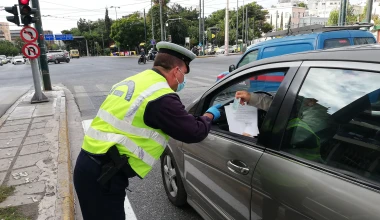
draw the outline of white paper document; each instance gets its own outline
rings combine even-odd
[[[225,109],[227,120],[229,127],[229,131],[235,133],[247,136],[257,136],[259,133],[257,118],[257,108],[256,108],[252,106],[244,105],[245,106],[239,105],[238,107],[235,111],[232,103],[231,105],[225,106]]]

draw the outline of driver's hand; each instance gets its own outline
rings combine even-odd
[[[248,103],[251,97],[251,94],[249,92],[245,91],[237,91],[235,95],[235,98],[239,98],[241,99],[240,102],[241,105],[244,105],[245,102]]]

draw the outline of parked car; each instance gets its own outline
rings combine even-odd
[[[190,113],[200,117],[211,105],[222,104],[221,118],[212,123],[209,135],[202,142],[190,144],[170,139],[161,159],[161,168],[164,188],[171,203],[179,207],[188,203],[205,219],[221,220],[226,219],[289,219],[293,220],[308,219],[378,219],[380,215],[378,205],[380,201],[380,78],[380,45],[363,45],[320,51],[314,51],[282,56],[255,61],[237,69],[207,90],[203,95],[186,108]],[[252,137],[230,132],[228,122],[223,107],[233,102],[236,90],[252,90],[259,94],[268,89],[262,84],[256,85],[244,82],[253,77],[262,77],[262,81],[272,81],[268,74],[282,72],[284,77],[277,89],[272,87],[273,101],[268,111],[259,110],[251,117],[257,117],[258,136]],[[297,119],[304,122],[296,126],[291,119]],[[315,100],[311,106],[308,100]]]
[[[9,56],[10,57],[7,57],[8,64],[9,62],[10,64],[13,57]]]
[[[352,45],[371,44],[377,43],[372,33],[361,30],[336,30],[329,28],[325,28],[321,25],[320,31],[316,30],[311,30],[318,33],[303,34],[292,36],[288,36],[258,43],[248,48],[236,65],[230,65],[229,70],[218,75],[217,80],[221,79],[234,70],[254,61],[266,58],[288,54],[312,50],[327,49]],[[355,26],[351,27],[345,27],[348,28],[355,28],[359,29],[360,26]],[[292,29],[295,34],[298,28]]]
[[[69,63],[70,62],[70,58],[69,58],[68,54],[66,54],[63,52],[57,52],[51,53],[50,51],[47,55],[48,61],[48,63],[52,62],[56,64],[60,64],[58,63],[63,62]]]
[[[225,45],[224,45],[220,47],[216,50],[216,54],[224,54],[225,52]],[[235,51],[233,47],[234,46],[229,45],[229,47],[228,52],[230,53],[234,53]]]
[[[0,60],[0,66],[3,66],[3,63],[1,57]]]
[[[75,49],[71,50],[70,51],[70,57],[73,58],[78,58],[79,60],[80,56],[79,51]]]
[[[15,65],[18,64],[25,64],[25,58],[24,60],[23,56],[15,56],[14,58],[13,56],[11,63]]]
[[[0,55],[1,61],[2,59],[2,64],[7,64],[8,62],[8,61],[5,55]]]

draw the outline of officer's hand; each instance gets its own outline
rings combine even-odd
[[[223,106],[220,104],[216,104],[218,105],[215,105],[209,108],[206,112],[207,113],[209,113],[213,115],[213,121],[215,121],[220,118],[221,114],[220,113],[219,108]]]
[[[244,102],[248,103],[251,97],[251,94],[249,92],[245,91],[237,91],[235,95],[235,98],[239,98],[241,99],[240,102],[241,105],[244,105]]]

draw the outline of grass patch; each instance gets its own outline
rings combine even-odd
[[[10,207],[8,208],[0,208],[0,219],[3,220],[28,220],[28,218],[19,213],[21,212],[15,207]]]
[[[8,196],[12,195],[15,189],[15,187],[13,186],[0,186],[0,203],[4,201]]]

